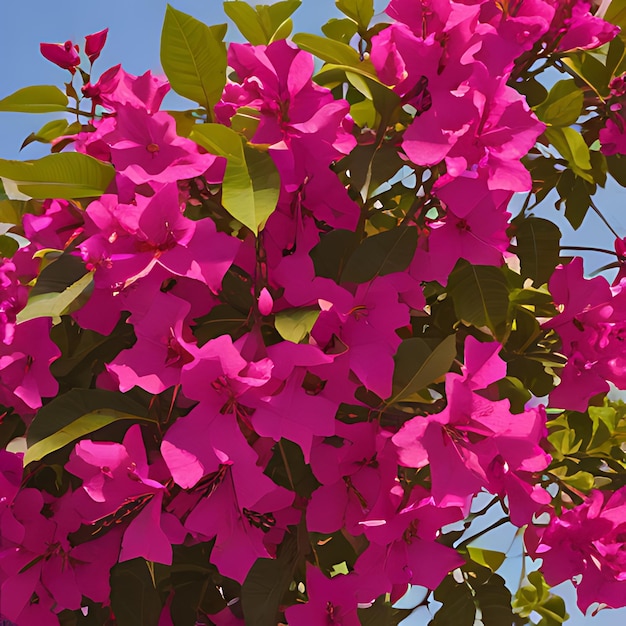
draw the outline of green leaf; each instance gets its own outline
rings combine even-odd
[[[138,421],[143,419],[137,416],[105,409],[99,409],[87,414],[83,415],[68,425],[60,429],[52,435],[36,443],[28,448],[24,458],[24,465],[42,459],[47,455],[60,449],[73,442],[83,438],[87,435],[117,421],[124,420]]]
[[[348,66],[354,69],[358,68],[360,71],[377,80],[377,76],[374,68],[370,60],[361,60],[358,52],[350,46],[342,42],[317,35],[306,33],[300,33],[293,36],[293,40],[300,48],[311,53],[326,62],[338,65]]]
[[[619,185],[626,188],[626,156],[617,154],[615,155],[607,156],[606,158],[609,172]]]
[[[562,60],[572,70],[595,91],[598,96],[602,99],[606,98],[609,94],[610,90],[608,86],[611,78],[610,73],[605,66],[594,56],[588,52],[579,50],[572,53],[568,56],[564,56]]]
[[[245,140],[235,131],[219,124],[204,124],[196,126],[191,134],[191,138],[213,154],[226,157],[228,161],[222,187],[222,202],[227,211],[236,219],[257,234],[259,229],[275,209],[279,194],[280,178],[271,157],[265,152],[258,151],[245,145]]]
[[[17,322],[22,323],[36,318],[47,317],[51,317],[54,323],[58,323],[60,316],[78,308],[83,304],[82,300],[78,302],[86,291],[93,284],[93,274],[89,272],[83,276],[60,293],[55,292],[38,294],[29,298],[28,302],[25,307],[17,315]],[[78,306],[72,307],[75,303]]]
[[[578,87],[573,79],[558,81],[551,89],[546,100],[539,106],[535,108],[535,112],[540,120],[552,126],[569,126],[575,123],[580,115],[582,109],[584,97],[582,90]]]
[[[154,585],[152,576],[147,563],[144,559],[137,558],[132,560],[116,564],[111,571],[111,607],[115,616],[115,622],[117,626],[158,626],[162,605],[159,594]]]
[[[468,545],[467,550],[470,557],[474,562],[488,568],[493,572],[497,571],[504,561],[506,557],[504,553]]]
[[[400,609],[394,608],[389,600],[388,601],[384,595],[375,601],[374,604],[366,609],[358,608],[358,616],[361,626],[396,626],[412,613],[412,609]]]
[[[565,127],[548,127],[545,131],[545,135],[549,141],[568,162],[573,171],[579,176],[592,183],[594,182],[590,172],[591,168],[590,154],[589,149],[580,133],[573,128]]]
[[[480,328],[487,327],[492,330],[496,338],[502,335],[502,327],[508,319],[509,296],[506,279],[504,275],[498,268],[490,266],[475,266],[461,260],[450,275],[448,285],[448,292],[454,303],[455,311],[459,319]]]
[[[49,143],[53,140],[63,135],[68,135],[80,132],[82,125],[78,122],[71,123],[64,119],[60,119],[58,120],[53,120],[47,123],[36,132],[32,133],[26,138],[22,144],[21,149],[35,141],[42,143]]]
[[[52,400],[39,410],[29,428],[27,438],[28,448],[24,461],[25,465],[41,458],[84,436],[118,420],[151,421],[147,416],[146,409],[126,395],[115,392],[93,389],[74,389]]]
[[[475,597],[481,612],[481,620],[484,626],[508,626],[514,624],[515,618],[511,606],[511,594],[505,585],[504,579],[498,575],[493,574],[487,582],[475,588]]]
[[[245,578],[241,592],[241,602],[246,626],[266,626],[278,624],[279,619],[279,610],[283,597],[294,577],[294,572],[300,557],[298,546],[298,541],[294,532],[288,532],[278,550],[277,559],[258,558]]]
[[[353,20],[346,18],[331,18],[327,23],[322,26],[322,31],[327,37],[341,42],[348,45],[352,38],[357,32],[357,25]]]
[[[456,583],[451,575],[448,575],[435,591],[435,599],[442,603],[442,607],[438,610],[429,626],[473,626],[475,620],[476,610],[472,593],[468,585]]]
[[[283,339],[296,343],[299,343],[307,337],[318,318],[320,313],[320,309],[290,309],[276,314],[275,319],[275,325],[276,329]]]
[[[0,257],[11,258],[19,248],[19,243],[12,237],[2,234],[0,237]]]
[[[398,227],[391,230],[376,234],[365,239],[350,257],[342,274],[342,281],[360,283],[366,282],[377,276],[383,276],[391,273],[404,271],[408,266],[413,258],[417,245],[417,230],[412,227]]]
[[[517,254],[521,261],[521,277],[532,279],[535,285],[539,286],[547,282],[552,274],[555,267],[560,261],[560,243],[561,233],[559,229],[553,222],[541,218],[531,217],[522,221],[515,232],[517,240]]]
[[[64,199],[95,197],[102,195],[106,191],[116,172],[111,165],[84,154],[75,152],[63,152],[49,155],[37,160],[21,161],[0,159],[0,175],[6,188],[7,181],[15,185],[20,193],[32,198],[43,199],[49,198]]]
[[[198,20],[168,5],[166,11],[161,38],[161,63],[172,88],[179,94],[205,107],[211,117],[213,107],[220,99],[226,80],[226,47],[223,41],[226,31],[226,25],[207,26]]]
[[[618,26],[620,26],[621,30],[620,37],[626,37],[626,0],[612,0],[612,1],[607,9],[604,17],[605,21],[609,22]]]
[[[365,33],[374,14],[374,5],[373,0],[336,0],[335,4],[339,10],[355,22],[357,23],[360,32]]]
[[[45,113],[65,111],[68,105],[68,98],[58,87],[50,85],[43,85],[41,86],[31,86],[23,88],[8,96],[0,100],[0,111],[34,113]]]
[[[395,364],[393,383],[393,397],[387,404],[392,404],[403,400],[425,388],[447,373],[456,355],[456,335],[450,335],[432,350],[424,340],[416,337],[404,340],[400,345],[394,358]]]
[[[247,41],[254,45],[267,45],[273,41],[287,37],[290,33],[291,29],[285,34],[286,25],[290,17],[301,5],[301,0],[285,0],[269,5],[258,5],[254,7],[241,0],[223,2],[224,11],[235,24]]]

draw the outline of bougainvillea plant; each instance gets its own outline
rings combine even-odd
[[[567,619],[564,602],[549,587],[571,579],[581,611],[626,606],[626,406],[606,398],[611,386],[626,390],[626,242],[616,232],[613,284],[602,276],[587,279],[581,258],[567,256],[556,211],[578,229],[608,176],[626,186],[626,75],[625,0],[394,0],[376,17],[371,0],[336,0],[341,16],[323,26],[324,35],[290,34],[297,0],[256,7],[234,0],[223,7],[248,43],[225,45],[226,25],[207,26],[170,6],[166,11],[160,52],[165,77],[128,74],[118,65],[98,75],[91,70],[106,41],[107,29],[75,42],[40,44],[43,57],[69,73],[65,88],[32,85],[0,99],[0,111],[63,114],[24,141],[50,144],[50,155],[30,161],[0,160],[0,619],[18,626],[237,626],[396,625],[412,611],[393,607],[413,585],[424,587],[433,625],[557,625]],[[476,539],[505,523],[518,527],[527,568],[518,589],[508,589],[498,571],[506,553],[475,546]],[[193,103],[189,110],[164,111],[162,101],[170,88]],[[532,212],[547,203],[546,218]]]

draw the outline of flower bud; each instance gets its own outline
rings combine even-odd
[[[73,75],[76,66],[80,63],[80,58],[78,52],[78,46],[68,40],[64,44],[58,43],[40,43],[40,53],[48,60],[62,68],[69,70]]]
[[[89,35],[85,36],[85,52],[89,59],[90,63],[94,63],[99,56],[106,42],[108,31],[108,27],[103,30]]]

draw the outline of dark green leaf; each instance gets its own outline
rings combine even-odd
[[[342,281],[359,283],[366,282],[377,276],[383,276],[395,272],[402,272],[408,267],[415,253],[417,245],[417,230],[412,227],[399,227],[366,238],[350,257],[342,274]]]
[[[197,324],[193,328],[193,333],[197,340],[200,347],[208,341],[222,335],[227,334],[231,335],[234,339],[238,338],[248,327],[248,316],[229,305],[225,304],[215,306],[208,314],[196,320]]]
[[[358,609],[358,615],[361,626],[397,626],[400,622],[406,618],[412,613],[412,609],[401,609],[393,608],[390,602],[386,601],[384,596],[376,600],[372,606],[366,609]]]
[[[506,322],[508,317],[509,297],[507,284],[505,276],[498,268],[490,266],[475,266],[461,260],[451,274],[448,283],[448,291],[453,300],[456,313],[459,319],[480,328],[487,327],[492,330],[496,337],[501,336],[502,327]]]
[[[68,104],[68,98],[58,87],[50,85],[45,85],[41,86],[31,86],[23,88],[0,100],[0,111],[35,113],[45,113],[65,111]]]
[[[337,282],[343,270],[347,256],[354,245],[355,235],[352,231],[339,229],[334,229],[327,233],[321,235],[319,243],[311,250],[310,255],[313,260],[316,275],[333,279]]]
[[[4,186],[8,193],[7,181],[17,188],[20,193],[32,198],[43,199],[49,198],[66,199],[82,198],[99,196],[106,191],[115,174],[114,167],[85,154],[74,152],[63,152],[46,156],[40,159],[31,161],[0,160],[0,176],[3,180]]]
[[[207,26],[198,20],[168,5],[166,11],[161,38],[161,63],[173,89],[181,95],[202,105],[212,115],[213,106],[219,101],[226,81],[226,47],[223,41],[226,31],[226,25]]]
[[[470,588],[464,583],[460,584],[456,583],[451,575],[448,575],[435,592],[435,599],[442,603],[443,606],[438,610],[430,624],[432,626],[473,626],[475,619],[476,609]]]
[[[511,594],[506,587],[503,578],[494,573],[485,584],[478,586],[475,590],[475,598],[481,611],[481,620],[484,626],[512,626],[514,623],[514,615],[511,606]]]
[[[16,239],[13,238],[4,234],[0,236],[0,257],[10,258],[19,249],[19,245]]]
[[[560,261],[560,243],[561,233],[559,229],[553,222],[540,218],[530,217],[520,223],[515,233],[517,240],[517,254],[520,259],[522,277],[532,279],[535,285],[539,286],[547,282],[556,266]]]
[[[626,157],[617,154],[615,155],[607,156],[606,158],[609,172],[619,185],[626,188]]]
[[[28,430],[28,449],[25,459],[25,464],[34,460],[38,460],[72,442],[105,426],[118,420],[149,421],[145,407],[125,395],[105,390],[91,389],[75,389],[54,399],[39,410]]]
[[[279,549],[276,559],[259,558],[250,570],[242,586],[241,599],[245,622],[246,626],[276,626],[279,620],[279,610],[283,597],[294,578],[294,573],[299,557],[297,541],[295,533],[287,533]]]
[[[428,386],[447,373],[456,355],[456,338],[454,334],[445,338],[433,351],[423,339],[415,337],[404,340],[400,345],[394,358],[395,364],[393,383],[393,397],[387,404],[392,404],[406,399]]]
[[[111,607],[114,613],[117,626],[158,626],[162,606],[162,602],[154,585],[148,565],[144,559],[139,558],[117,564],[111,571]]]

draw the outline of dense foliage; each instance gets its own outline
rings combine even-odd
[[[24,141],[50,144],[52,154],[32,161],[0,161],[0,618],[19,626],[320,625],[396,625],[411,612],[392,607],[413,584],[426,587],[435,626],[532,624],[555,626],[567,619],[564,603],[549,587],[573,580],[580,609],[626,606],[626,407],[606,399],[611,385],[626,390],[626,241],[615,232],[614,282],[585,276],[583,262],[561,247],[558,211],[577,229],[590,209],[602,215],[592,197],[610,176],[626,186],[626,103],[625,0],[393,0],[375,22],[372,0],[336,0],[341,16],[323,26],[324,36],[290,33],[298,0],[255,7],[233,0],[223,8],[249,43],[225,45],[226,25],[208,26],[168,6],[162,32],[161,62],[167,77],[132,76],[117,65],[97,77],[91,69],[106,42],[107,30],[87,36],[84,45],[42,43],[41,55],[70,74],[64,89],[32,85],[0,100],[0,111],[63,114]],[[511,591],[497,572],[506,554],[473,545],[477,538],[505,523],[519,527],[525,553],[539,564]],[[170,88],[195,103],[189,111],[165,111],[161,102]],[[532,214],[535,206],[554,203],[554,221]],[[522,209],[513,216],[514,196],[526,193]]]

